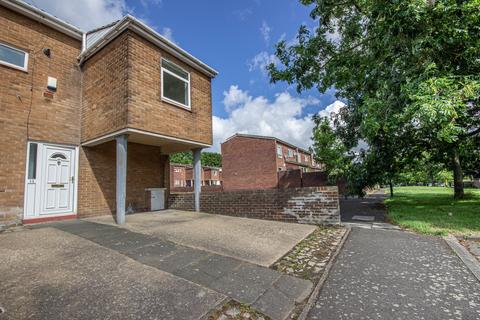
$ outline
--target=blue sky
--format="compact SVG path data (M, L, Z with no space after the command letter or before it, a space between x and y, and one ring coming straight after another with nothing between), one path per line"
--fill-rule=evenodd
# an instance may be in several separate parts
M312 126L311 115L330 106L328 111L335 111L341 104L335 103L334 89L323 95L314 90L298 94L284 83L271 84L264 69L265 64L271 61L275 62L274 54L275 44L282 38L292 42L301 23L313 28L316 24L309 16L310 8L303 6L296 0L254 0L232 1L219 0L199 1L151 0L132 1L128 0L78 0L74 1L54 0L30 0L29 2L83 29L90 29L117 19L129 12L192 54L219 71L218 77L214 79L212 89L213 107L214 151L218 151L220 142L235 132L255 134L273 135L304 147L309 147Z

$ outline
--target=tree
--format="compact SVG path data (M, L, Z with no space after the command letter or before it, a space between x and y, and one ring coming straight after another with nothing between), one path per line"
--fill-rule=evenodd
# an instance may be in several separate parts
M313 118L315 125L312 138L313 142L313 152L315 155L316 161L324 165L324 169L328 174L329 180L334 181L344 176L351 161L350 157L347 154L347 149L339 138L335 133L331 126L330 119L316 115Z
M213 152L201 152L201 161L203 166L221 167L221 154ZM172 154L170 157L170 163L186 164L193 165L193 156L192 152L182 152L180 153Z
M429 151L451 168L454 175L455 198L463 197L463 156L475 149L474 142L480 133L480 108L479 104L480 62L480 0L406 0L398 1L352 0L337 1L323 0L301 0L301 4L313 6L310 16L318 22L318 27L313 31L304 26L300 27L295 43L279 42L275 53L282 66L269 65L271 81L285 81L296 86L298 92L315 87L321 92L333 87L337 90L337 94L347 100L348 104L335 131L347 145L364 138L370 147L367 158L392 178L402 172L402 167L425 151ZM385 179L384 175L378 175L377 179Z

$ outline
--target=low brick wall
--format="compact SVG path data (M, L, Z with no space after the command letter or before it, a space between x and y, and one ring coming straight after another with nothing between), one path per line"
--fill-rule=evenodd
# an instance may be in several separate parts
M326 186L322 187L296 188L258 190L248 190L224 192L205 192L201 193L201 211L209 213L252 218L303 223L326 224L336 224L340 222L340 215L338 194L338 190L336 186ZM194 209L194 198L192 193L180 193L176 194L170 194L168 201L169 208L190 211Z

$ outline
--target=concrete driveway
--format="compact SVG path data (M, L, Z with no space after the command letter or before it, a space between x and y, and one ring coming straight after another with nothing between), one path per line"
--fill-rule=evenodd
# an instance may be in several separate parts
M235 217L174 210L136 214L127 216L124 228L137 232L155 236L183 245L208 251L222 255L229 256L263 266L270 266L284 255L303 239L315 230L315 226ZM87 220L94 222L108 224L115 224L112 216L103 216Z
M199 319L210 310L225 299L225 295L183 279L171 274L138 262L118 252L66 232L51 228L4 233L0 235L0 307L5 311L0 315L0 319L162 319Z
M310 281L293 277L248 261L259 261L267 265L274 259L283 255L315 227L309 226L171 211L164 214L142 214L127 217L128 224L122 228L109 223L107 218L94 219L105 223L82 220L76 220L36 225L17 232L6 232L0 235L0 307L6 310L0 314L0 319L187 319L197 320L203 319L207 313L229 299L250 305L275 320L285 320L298 303L305 301L314 286ZM214 250L228 252L231 256L215 253ZM213 234L215 227L224 228ZM173 229L168 232L164 229L169 225ZM202 237L202 227L207 235ZM199 249L204 245L208 250Z

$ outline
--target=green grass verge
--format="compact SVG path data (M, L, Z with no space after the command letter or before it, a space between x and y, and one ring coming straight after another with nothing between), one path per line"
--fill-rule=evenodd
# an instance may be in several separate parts
M450 233L457 235L467 235L480 234L480 189L465 189L465 199L456 201L453 198L453 191L451 188L437 187L399 187L394 189L394 197L390 198L385 201L388 209L388 216L391 222L408 229L425 234L436 235L446 235Z

